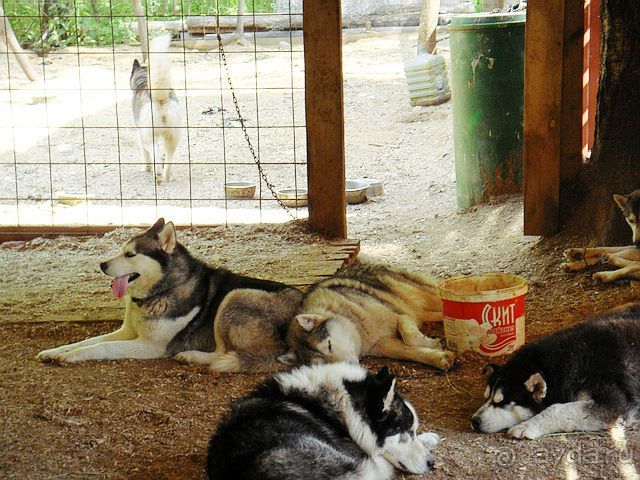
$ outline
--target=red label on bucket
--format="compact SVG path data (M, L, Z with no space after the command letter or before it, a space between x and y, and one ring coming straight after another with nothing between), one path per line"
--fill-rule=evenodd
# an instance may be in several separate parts
M461 302L443 299L443 311L448 347L460 351L471 349L487 355L499 355L513 352L524 343L524 333L525 295L501 301L481 302Z

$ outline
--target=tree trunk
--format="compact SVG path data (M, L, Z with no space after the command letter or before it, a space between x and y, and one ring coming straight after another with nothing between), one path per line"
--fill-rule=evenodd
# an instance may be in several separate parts
M423 0L422 4L418 34L418 50L428 53L435 53L436 45L436 31L440 4L440 0Z
M132 0L134 12L137 18L138 32L138 37L141 44L141 48L143 59L143 63L146 64L148 59L149 47L149 38L147 18L144 11L140 0Z
M245 4L244 0L238 0L237 20L235 34L236 36L240 37L244 36L244 22Z
M568 224L588 232L600 245L623 245L631 243L631 233L612 197L615 193L626 194L640 187L640 74L640 11L637 7L637 0L602 0L601 9L602 31L601 47L602 57L597 104L595 137L590 164L584 168L582 174L573 187L573 200L568 202Z
M22 49L9 22L9 17L6 16L3 9L3 6L0 2L0 45L3 45L6 40L6 47L8 52L12 52L26 76L32 81L38 80L38 76L37 74L29 62L28 58Z

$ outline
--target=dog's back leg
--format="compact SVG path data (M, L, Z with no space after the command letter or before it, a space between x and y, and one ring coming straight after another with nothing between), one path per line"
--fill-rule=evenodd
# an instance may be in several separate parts
M442 370L448 370L451 366L455 357L454 353L446 350L418 347L407 345L399 338L383 338L371 351L372 355L401 360L407 360L426 364Z
M633 247L626 246L624 247L610 247L588 248L572 248L565 250L563 254L567 262L565 262L560 265L561 269L567 272L573 272L582 270L602 262L604 256L608 254L614 254Z
M608 283L616 281L625 279L634 280L640 280L640 264L635 263L631 265L614 271L599 272L593 275L594 280L599 281L604 283Z
M290 367L277 361L277 357L255 355L247 352L235 352L233 351L225 353L218 352L186 351L177 354L174 358L181 363L188 364L195 364L208 365L210 370L220 372L241 372L245 373L272 372Z
M180 136L180 132L178 128L172 127L168 133L163 134L163 148L164 152L163 167L161 181L166 183L169 182L171 174L171 169L173 160Z
M142 171L147 172L151 171L152 167L152 158L151 151L147 147L148 143L144 141L143 135L147 135L147 131L143 133L143 129L139 128L138 131L138 147L140 160L143 162Z
M424 335L419 329L417 320L407 315L400 315L398 318L398 330L402 339L405 344L412 346L420 347L441 349L442 347L441 341Z

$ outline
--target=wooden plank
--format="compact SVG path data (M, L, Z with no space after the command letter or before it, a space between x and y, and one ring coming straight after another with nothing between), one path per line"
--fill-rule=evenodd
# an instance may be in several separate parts
M305 90L308 182L309 222L312 229L327 235L345 238L347 233L346 214L344 133L343 81L342 70L341 0L308 0L303 3L304 27L305 80Z
M581 123L582 109L582 85L583 41L584 26L583 15L583 0L565 0L564 5L564 25L561 110L560 179L561 185L565 182L571 182L578 175L582 161L582 127ZM560 195L560 203L562 204L562 195ZM559 209L561 217L563 209ZM561 187L560 192L564 191Z
M563 62L564 20L564 3L553 0L537 0L528 4L525 43L524 138L524 231L525 235L553 235L559 230L559 209L561 110Z
M584 4L584 26L585 30L584 39L583 66L583 101L582 124L583 128L582 135L582 155L584 160L589 159L594 140L595 124L595 118L597 103L597 97L600 69L601 25L600 14L600 0L586 0Z
M152 225L126 225L122 226L108 225L72 226L45 226L0 226L0 242L24 240L25 241L40 237L52 237L64 235L71 236L101 236L109 232L119 228L147 228ZM189 225L176 225L176 229L181 230L193 228ZM197 227L218 227L221 225L197 225Z
M280 30L300 30L303 26L303 20L301 15L275 14L269 14L251 13L243 16L244 28L246 32L250 32ZM187 17L186 22L186 29L193 35L200 35L216 33L216 26L219 18L221 32L226 32L235 31L237 24L237 15L222 15L218 17L214 16L195 16Z

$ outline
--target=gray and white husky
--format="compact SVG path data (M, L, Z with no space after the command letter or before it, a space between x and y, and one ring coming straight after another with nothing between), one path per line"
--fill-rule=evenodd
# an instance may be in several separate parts
M385 366L376 376L359 366L343 363L325 365L304 366L287 373L278 374L260 386L251 394L235 403L210 440L207 467L208 479L314 480L339 479L362 480L379 480L391 478L395 469L416 474L426 473L434 464L432 453L440 439L435 433L417 433L419 423L415 408L396 391L396 379Z
M171 75L171 60L168 52L171 40L170 35L163 35L155 38L150 42L148 66L141 66L137 59L133 63L130 79L130 86L133 92L132 107L135 123L138 129L139 141L139 154L144 163L143 171L151 171L153 166L157 183L170 181L171 167L175 152L181 138L184 125L183 114L180 104L172 86ZM156 172L155 165L159 167Z
M112 282L113 295L126 300L126 307L123 325L114 332L40 352L37 357L40 361L74 362L87 360L136 359L153 359L173 356L181 352L194 350L220 353L209 362L213 369L224 371L272 371L282 367L276 357L286 352L285 336L288 326L303 296L300 292L281 283L238 275L221 268L213 268L196 259L177 240L175 226L161 218L150 228L127 242L118 255L100 265L103 272L114 278Z
M474 429L481 432L490 433L506 429L511 437L534 439L556 432L593 431L603 430L617 423L628 424L637 422L640 405L640 305L625 306L594 319L534 341L518 350L504 366L489 365L484 369L487 380L485 395L486 403L473 415L471 422Z
M291 364L311 364L343 361L357 363L362 356L374 356L419 362L444 370L449 369L455 357L454 353L443 349L440 340L427 337L421 333L419 326L425 322L442 320L442 309L441 300L434 281L422 275L388 267L356 264L326 280L321 281L308 290L294 322L290 325L287 341L291 351L280 357L280 361Z
M618 247L605 247L571 248L564 251L565 262L561 263L560 268L567 272L578 272L595 265L602 264L618 267L618 270L603 271L593 274L593 280L608 283L626 279L636 281L640 279L640 190L636 190L627 195L614 194L613 199L622 212L624 217L632 232L633 245Z

